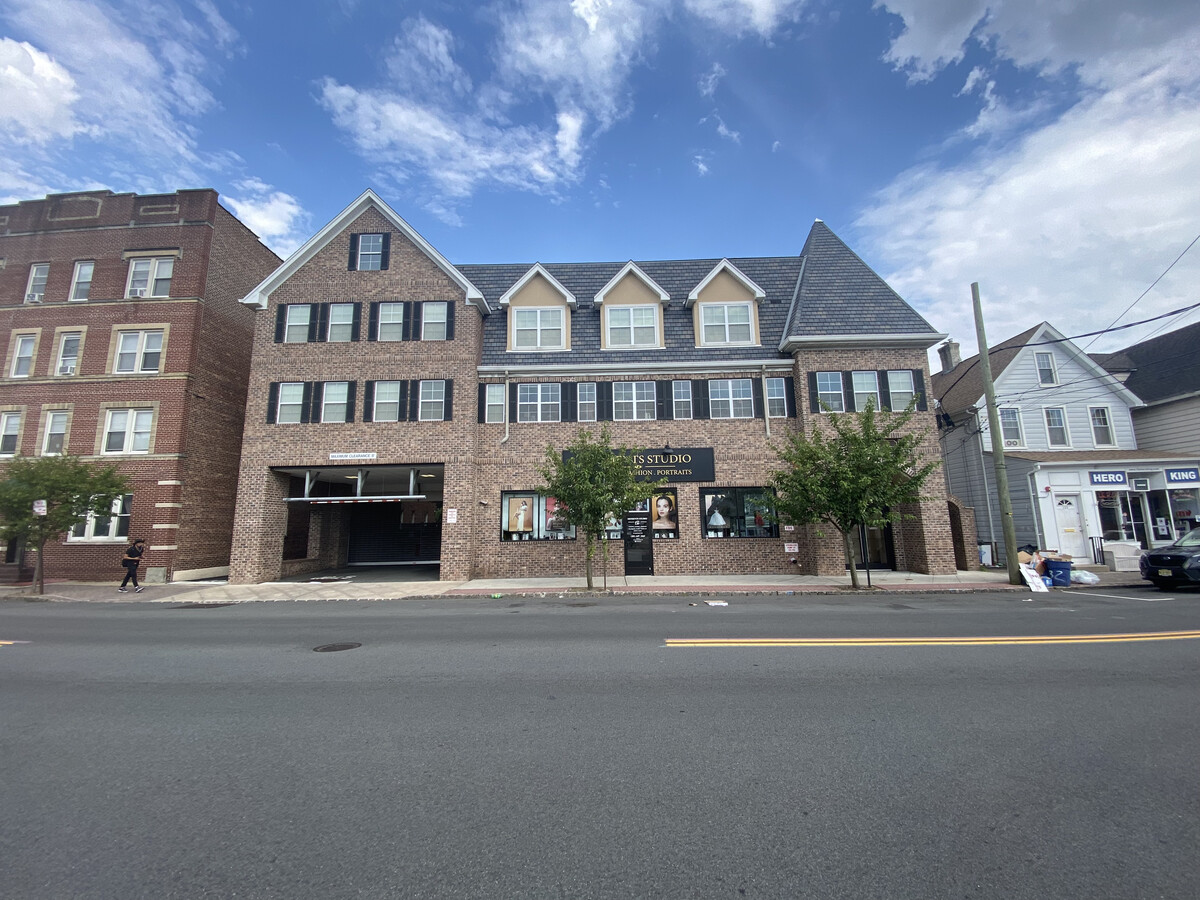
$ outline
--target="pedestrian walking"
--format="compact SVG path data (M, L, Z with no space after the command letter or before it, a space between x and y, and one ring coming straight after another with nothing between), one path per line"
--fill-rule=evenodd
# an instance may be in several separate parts
M126 550L121 564L126 568L125 577L118 588L118 592L127 592L126 584L132 581L134 592L141 592L144 588L138 584L137 572L144 550L144 540L136 539Z

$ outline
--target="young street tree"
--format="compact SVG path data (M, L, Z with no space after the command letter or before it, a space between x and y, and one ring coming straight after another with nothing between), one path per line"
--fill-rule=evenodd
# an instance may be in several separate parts
M17 457L10 461L0 474L0 535L8 541L20 540L36 551L34 590L38 595L44 592L44 547L48 540L60 536L85 519L89 512L99 515L111 514L114 501L128 491L128 480L112 466L91 465L71 456ZM34 501L45 501L46 509L44 516L34 513Z
M636 451L626 447L612 447L609 430L605 426L595 441L590 431L582 431L564 453L548 445L544 461L539 471L544 483L536 489L540 495L554 497L559 505L557 514L584 536L586 553L586 583L589 590L593 589L593 559L598 541L611 517L618 519L638 501L646 498L665 482L639 480L633 457Z
M920 500L923 483L936 470L937 462L926 458L920 449L923 434L903 431L915 412L912 406L902 413L877 412L872 404L856 415L830 413L822 418L829 432L816 425L810 434L794 431L776 451L783 468L773 472L769 484L775 489L778 518L794 524L825 523L841 534L845 558L855 590L860 588L851 538L855 526L880 527L903 518L899 506Z

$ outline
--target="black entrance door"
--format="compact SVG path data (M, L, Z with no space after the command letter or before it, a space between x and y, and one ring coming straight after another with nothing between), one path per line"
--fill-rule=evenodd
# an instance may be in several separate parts
M633 511L625 514L623 521L625 575L653 575L653 543L649 511Z

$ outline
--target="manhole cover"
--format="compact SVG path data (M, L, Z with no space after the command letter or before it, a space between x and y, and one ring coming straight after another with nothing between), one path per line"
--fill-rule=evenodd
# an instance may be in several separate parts
M358 648L363 644L356 642L340 642L338 643L332 643L319 646L312 649L316 652L334 652L348 650Z
M207 603L187 603L171 607L171 609L204 609L224 607L235 605L233 602L211 602Z

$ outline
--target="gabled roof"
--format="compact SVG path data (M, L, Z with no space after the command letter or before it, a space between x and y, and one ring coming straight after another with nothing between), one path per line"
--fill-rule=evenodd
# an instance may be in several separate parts
M752 295L756 301L760 301L766 296L764 291L727 259L723 259L689 292L686 306L692 306L706 287L722 272L727 273L746 288Z
M1131 372L1124 384L1147 404L1200 394L1200 322L1139 343L1115 353L1093 355L1094 360L1112 373Z
M518 293L535 277L540 275L548 281L557 292L561 294L569 307L574 308L577 304L575 295L565 287L544 267L539 263L535 263L506 291L500 297L498 301L500 306L507 306L514 295Z
M638 265L631 260L595 295L593 302L597 305L601 305L609 292L617 286L627 275L632 274L657 295L660 302L665 304L670 302L670 294L649 277Z
M780 349L786 352L804 346L833 346L906 345L928 348L947 336L940 334L820 220L815 220L802 250L803 268Z
M273 272L243 298L241 302L261 309L266 308L270 294L290 277L367 209L374 208L389 221L463 290L467 303L477 303L485 315L491 311L484 296L467 278L375 193L368 189L290 256Z

